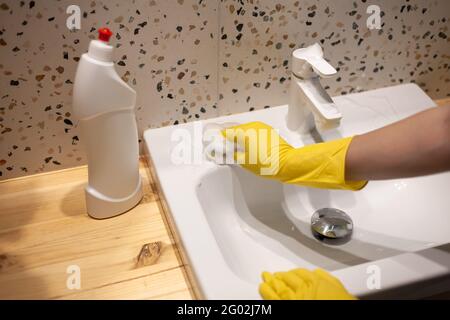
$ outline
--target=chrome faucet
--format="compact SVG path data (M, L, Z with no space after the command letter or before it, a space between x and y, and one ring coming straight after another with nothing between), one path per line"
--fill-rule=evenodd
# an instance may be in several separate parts
M317 43L308 47L295 50L292 55L292 73L290 89L290 99L287 117L287 126L290 130L299 132L303 134L310 132L317 128L318 131L322 131L335 128L339 126L342 115L337 108L332 99L320 83L320 78L326 78L334 75L338 72L323 57L323 50Z

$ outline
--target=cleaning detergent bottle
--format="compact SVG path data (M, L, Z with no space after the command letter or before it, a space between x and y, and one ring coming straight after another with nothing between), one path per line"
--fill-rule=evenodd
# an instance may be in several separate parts
M138 131L135 116L136 92L123 81L115 71L113 60L113 47L108 44L112 33L108 28L101 28L99 32L99 39L90 42L89 51L81 57L76 74L73 93L73 114L78 121L81 132L81 140L86 149L88 168L88 184L85 190L87 212L92 218L102 219L112 217L128 211L140 201L143 195L139 167Z

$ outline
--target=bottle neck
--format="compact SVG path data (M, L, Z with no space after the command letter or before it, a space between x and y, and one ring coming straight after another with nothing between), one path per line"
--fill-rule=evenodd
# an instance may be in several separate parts
M109 63L109 62L113 63L113 47L102 41L96 40L92 40L90 43L88 53L89 57L96 60Z

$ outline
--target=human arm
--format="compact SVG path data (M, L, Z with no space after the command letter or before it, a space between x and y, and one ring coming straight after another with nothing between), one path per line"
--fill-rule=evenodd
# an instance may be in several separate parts
M426 175L450 170L450 105L430 109L374 131L354 137L348 149L346 159L346 180L374 180L391 179Z

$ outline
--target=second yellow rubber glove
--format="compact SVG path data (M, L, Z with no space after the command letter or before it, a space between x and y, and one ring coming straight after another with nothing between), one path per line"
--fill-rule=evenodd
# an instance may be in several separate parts
M266 300L355 300L356 298L347 292L345 288L339 280L325 271L320 269L312 271L304 269L296 269L288 272L277 272L273 274L266 272L262 274L263 281L259 287L259 291L262 297Z
M345 138L333 141L311 145L300 148L294 148L281 138L271 126L261 122L252 122L225 129L222 133L226 139L239 145L242 151L235 154L236 161L244 168L256 174L266 178L279 180L286 183L318 188L333 189L360 190L366 185L368 181L345 181L345 165L346 153L353 138Z

